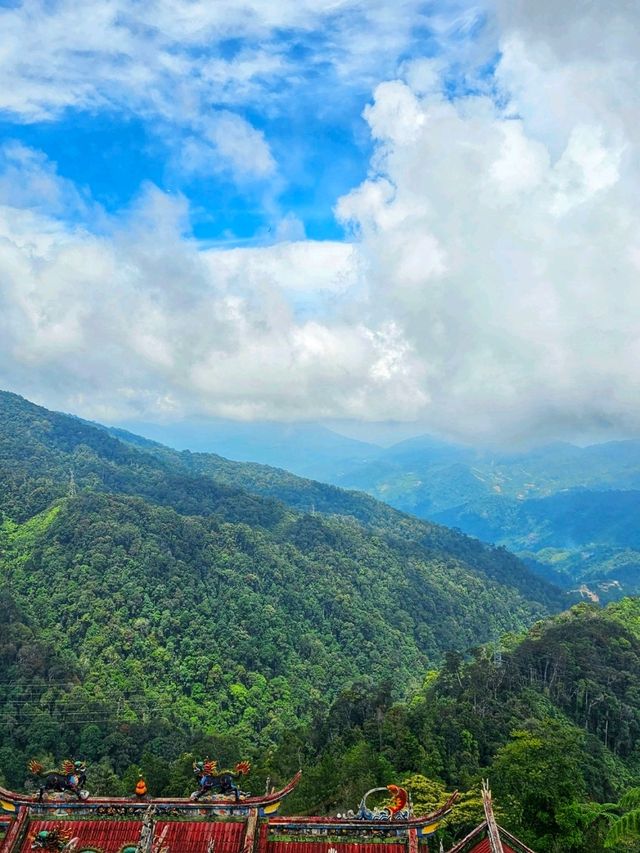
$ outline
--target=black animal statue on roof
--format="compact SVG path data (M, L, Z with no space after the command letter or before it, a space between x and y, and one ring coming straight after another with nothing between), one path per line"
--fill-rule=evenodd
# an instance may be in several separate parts
M80 800L86 800L90 794L84 788L86 781L86 766L84 762L66 760L62 762L61 771L55 770L45 771L41 763L34 759L28 763L29 771L42 780L40 784L38 798L41 802L45 792L53 792L72 793Z
M218 793L224 796L233 794L237 803L241 798L251 796L246 792L241 791L236 784L236 780L250 772L250 763L245 761L237 763L233 771L227 770L216 773L217 761L207 759L203 761L193 762L193 771L198 781L199 789L191 794L191 800L197 800L208 794Z

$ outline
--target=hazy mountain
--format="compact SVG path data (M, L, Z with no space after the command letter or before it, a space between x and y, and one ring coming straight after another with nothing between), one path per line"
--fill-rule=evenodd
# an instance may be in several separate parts
M520 499L548 496L564 489L581 488L599 490L640 488L640 440L613 442L581 448L567 443L557 443L521 453L502 453L439 443L425 437L404 442L382 451L375 460L358 464L339 479L343 486L361 488L402 508L423 516L464 504L479 497L499 495Z
M583 595L592 593L605 600L640 592L640 491L612 491L569 490L560 492L545 498L520 501L502 497L486 498L434 514L434 519L456 527L485 541L503 545L520 555L539 571L546 565L554 571L546 576L569 587L584 586Z
M455 527L482 540L506 546L524 558L531 567L550 580L583 589L582 594L606 599L640 591L640 554L636 547L640 507L640 441L619 441L582 448L566 443L558 443L523 453L496 453L443 444L426 437L405 441L382 452L375 461L358 464L337 481L346 486L360 488L402 510Z
M362 490L400 510L456 527L475 537L508 547L521 555L530 567L549 580L579 588L585 584L584 594L607 599L640 590L639 558L634 543L638 512L638 497L635 490L640 489L640 441L628 440L582 447L560 442L524 452L486 451L448 443L426 436L414 437L385 448L344 438L322 427L261 424L231 426L225 421L210 426L198 426L181 436L167 428L141 427L146 436L163 436L173 445L181 446L190 434L192 449L215 448L231 456L282 465L291 470L349 488ZM616 515L618 523L603 525L603 519ZM581 537L574 536L576 526L582 530ZM628 489L627 497L613 494Z
M154 424L139 422L126 424L127 431L142 435L176 449L197 452L211 452L238 461L250 461L287 469L299 475L329 481L333 481L354 465L366 462L376 457L382 449L376 445L346 437L317 424L290 424L271 422L234 422L218 419L202 423Z

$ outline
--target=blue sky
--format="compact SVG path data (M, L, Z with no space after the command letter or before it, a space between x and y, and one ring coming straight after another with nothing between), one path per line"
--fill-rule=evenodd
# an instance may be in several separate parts
M152 3L145 4L137 20L128 19L127 4L109 17L114 39L102 52L94 46L82 54L81 43L66 46L59 82L48 78L46 67L36 70L45 82L35 104L25 100L2 112L1 135L44 153L60 174L111 214L129 206L145 182L188 198L194 235L202 240L233 243L272 241L281 217L297 218L307 237L318 240L343 238L345 232L332 213L337 200L366 177L373 146L362 112L377 82L394 76L408 59L439 53L438 38L429 22L433 4L411 2L398 5L396 21L389 4L347 2L310 5L306 17L282 7L282 26L242 19L260 13L247 7L246 16L211 16L197 4L190 4L204 19L181 40L179 32L154 32ZM214 121L219 113L231 112L261 136L273 157L273 167L253 174L230 165L220 151L193 168L180 157L181 144L203 141L199 118ZM161 73L152 78L148 93L130 90L118 80L112 92L118 65L136 64L139 59L118 51L117 34L123 27L137 50L156 45L170 57L179 56L184 76L175 68L168 79ZM22 10L53 18L65 3L5 3L14 12ZM216 85L203 85L203 70L209 62L221 63ZM253 72L238 85L233 65L254 64ZM363 37L373 39L372 51L358 56L357 41ZM166 103L175 85L178 100L192 101L186 109ZM81 81L84 72L106 62L101 75ZM81 82L90 83L90 91L78 99L74 90ZM385 45L390 20L396 30ZM454 16L449 35L455 39L457 23ZM376 21L376 7L383 10L382 21ZM63 87L73 87L66 99Z
M277 164L277 175L261 180L238 181L223 167L206 175L183 172L175 162L175 154L164 138L166 127L159 132L153 120L144 121L135 116L120 113L96 114L71 109L55 120L24 124L6 117L0 126L0 134L43 152L56 164L59 175L69 179L112 214L129 205L138 194L142 183L151 182L168 192L185 194L191 204L194 235L202 239L232 241L235 237L263 242L280 217L290 212L300 219L308 236L314 239L340 238L344 230L336 223L332 208L338 198L365 178L372 145L360 114L365 102L365 93L348 94L350 102L340 104L342 112L322 116L308 112L309 89L303 90L296 100L297 108L271 116L245 110L237 112L265 135Z
M108 422L257 421L342 423L357 432L364 423L383 422L472 443L529 443L560 438L639 435L640 245L640 96L637 85L638 4L592 4L582 0L366 0L84 0L21 0L0 8L0 386L56 408Z

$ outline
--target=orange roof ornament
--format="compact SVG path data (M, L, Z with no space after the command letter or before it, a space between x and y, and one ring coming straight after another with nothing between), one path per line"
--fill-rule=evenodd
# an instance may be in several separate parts
M138 780L135 786L135 794L138 798L142 798L146 796L148 792L147 786L142 774L139 774Z

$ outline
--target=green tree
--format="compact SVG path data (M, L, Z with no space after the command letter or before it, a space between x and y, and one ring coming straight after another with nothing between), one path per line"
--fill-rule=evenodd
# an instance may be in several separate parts
M584 738L580 732L563 721L547 719L540 721L532 721L524 728L513 732L510 740L498 752L492 766L492 781L497 799L500 803L508 825L539 851L568 851L582 849L573 846L571 829L558 815L566 804L583 800L587 792L582 769Z

